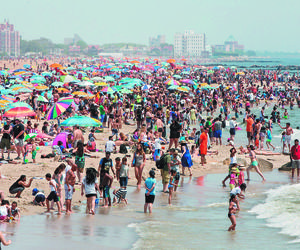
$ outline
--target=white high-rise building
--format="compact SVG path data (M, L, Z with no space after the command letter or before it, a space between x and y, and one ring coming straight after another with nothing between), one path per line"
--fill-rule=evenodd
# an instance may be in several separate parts
M205 38L205 34L197 34L193 32L195 31L186 31L183 33L176 33L174 37L174 56L177 57L183 57L181 56L187 57L191 57L195 58L200 57L203 52L206 51Z

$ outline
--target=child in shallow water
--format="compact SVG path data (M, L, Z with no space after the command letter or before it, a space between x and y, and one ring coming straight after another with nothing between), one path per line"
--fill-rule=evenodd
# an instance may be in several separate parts
M230 172L230 180L229 184L230 190L231 190L236 187L236 186L238 182L238 169L236 168L232 168Z

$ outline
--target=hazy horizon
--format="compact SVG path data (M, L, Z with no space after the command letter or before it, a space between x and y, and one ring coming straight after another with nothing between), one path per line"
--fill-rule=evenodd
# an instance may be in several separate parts
M129 42L148 45L149 36L166 35L166 42L174 44L174 33L193 30L197 33L206 33L207 45L222 44L230 35L234 36L239 43L245 45L245 50L296 52L300 52L300 48L298 44L297 26L300 18L297 12L300 2L295 0L288 0L284 3L277 1L266 0L262 1L254 0L250 1L246 0L220 0L210 1L206 0L164 1L154 0L150 3L136 0L126 1L116 0L112 2L102 2L94 0L79 1L63 0L42 1L34 0L16 0L7 2L2 7L2 13L6 13L2 17L1 23L6 19L15 26L15 30L19 30L23 39L30 40L42 37L48 38L57 43L63 43L65 37L72 37L76 33L82 37L88 44L97 44Z

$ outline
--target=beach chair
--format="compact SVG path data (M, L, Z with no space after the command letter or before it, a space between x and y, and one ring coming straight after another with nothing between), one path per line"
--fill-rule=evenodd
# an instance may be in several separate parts
M59 146L58 145L54 145L53 148L53 154L55 154L54 161L59 161L59 162L66 159L66 155L63 154Z

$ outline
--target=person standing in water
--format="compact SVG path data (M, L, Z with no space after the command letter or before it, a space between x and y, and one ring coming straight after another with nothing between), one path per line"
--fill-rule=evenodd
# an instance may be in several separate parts
M229 200L228 217L230 220L232 224L228 229L228 231L235 231L236 223L236 217L235 215L237 210L238 210L237 206L236 202L237 204L237 199L236 195L232 195Z
M250 178L250 170L253 168L255 168L256 171L262 178L264 182L266 180L260 170L258 166L259 165L257 160L256 155L254 149L255 151L255 147L252 145L248 146L247 147L249 151L249 156L251 161L250 165L247 169L247 179L249 182Z
M145 200L144 209L144 213L147 213L147 208L149 211L149 213L152 213L152 208L155 198L155 188L156 184L155 173L153 170L150 170L149 175L150 177L147 178L145 182L145 190L146 188L145 195Z

